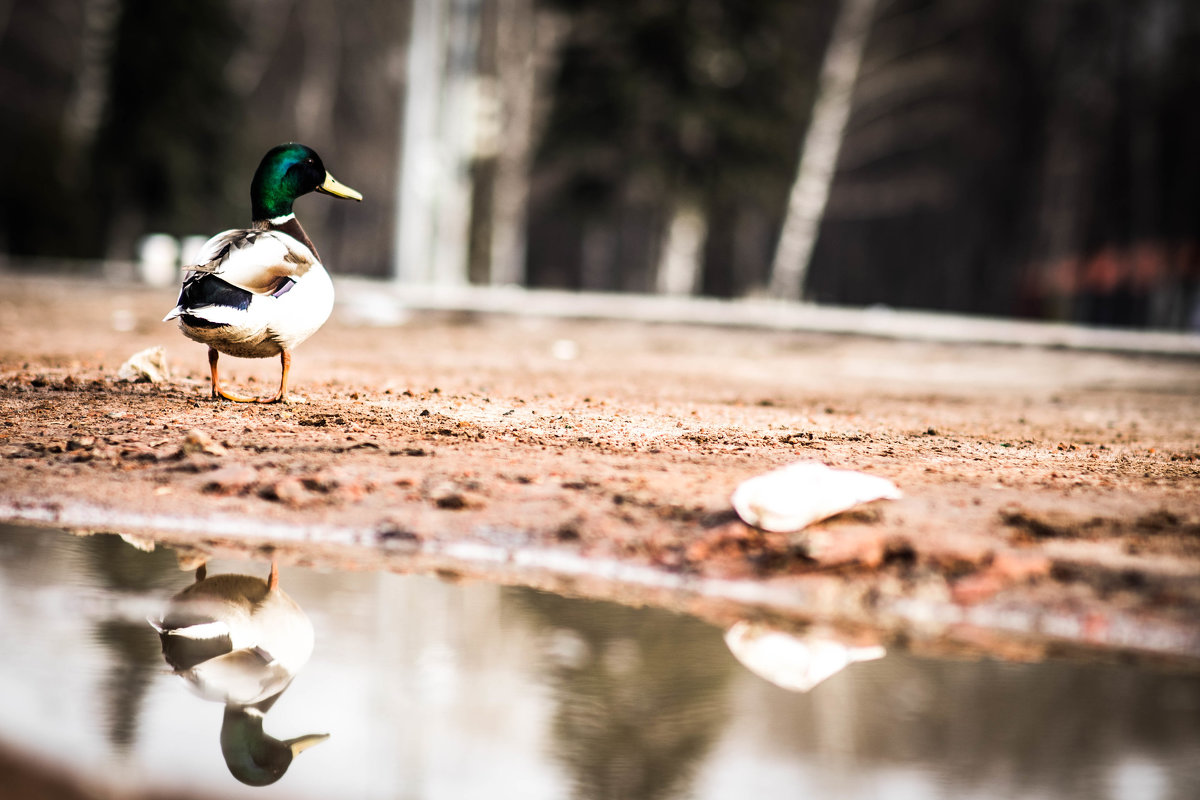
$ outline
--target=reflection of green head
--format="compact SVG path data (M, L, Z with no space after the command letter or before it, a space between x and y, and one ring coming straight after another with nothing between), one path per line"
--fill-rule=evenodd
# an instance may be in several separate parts
M292 213L292 204L300 196L315 191L361 201L362 197L358 192L337 182L326 170L318 154L307 146L296 143L285 143L272 148L263 158L256 171L251 186L252 218L256 220L269 220Z
M226 706L220 737L223 756L232 775L241 782L253 786L266 786L280 779L300 752L327 739L329 734L311 734L287 740L278 740L263 732L263 712L253 707Z

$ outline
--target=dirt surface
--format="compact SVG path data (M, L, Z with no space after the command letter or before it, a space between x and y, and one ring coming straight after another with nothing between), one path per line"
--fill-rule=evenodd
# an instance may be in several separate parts
M900 342L856 337L624 323L418 313L392 327L358 326L340 314L295 353L291 387L304 403L242 406L210 400L205 350L159 320L174 302L174 290L7 276L0 308L0 518L130 533L206 548L242 546L306 564L332 558L366 567L476 571L587 594L615 594L612 585L639 586L670 606L731 599L764 612L873 625L911 639L944 637L1019 654L1061 641L1200 658L1200 361L1023 348ZM745 478L802 458L885 476L899 484L905 499L869 505L796 534L767 534L744 525L731 511L729 494ZM266 396L276 387L278 363L224 358L223 373L233 389ZM120 382L115 375L126 357L164 344L173 375L161 384Z

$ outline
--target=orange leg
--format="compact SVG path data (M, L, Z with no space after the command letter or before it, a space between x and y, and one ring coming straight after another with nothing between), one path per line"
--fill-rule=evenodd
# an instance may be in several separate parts
M281 379L279 391L275 397L264 402L281 402L285 403L289 402L287 387L291 363L291 352L285 349L280 352L281 370Z
M208 358L210 367L211 381L211 392L214 399L221 398L235 402L257 402L256 398L234 394L223 390L220 386L218 371L218 366L219 352L215 349L210 347L208 351Z
M208 353L212 385L211 390L213 399L221 398L235 402L252 403L262 403L289 402L287 391L287 385L291 362L290 352L286 350L281 351L281 381L279 390L276 395L266 398L259 398L239 395L223 390L220 386L218 371L219 352L215 349L210 347Z

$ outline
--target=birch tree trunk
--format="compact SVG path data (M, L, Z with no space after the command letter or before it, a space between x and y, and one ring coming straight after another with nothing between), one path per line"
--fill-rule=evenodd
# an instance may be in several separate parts
M769 293L777 298L796 299L801 295L835 172L841 142L852 105L854 87L863 58L866 43L877 0L841 0L824 59L810 123L803 142L797 176L789 195L787 210L771 269Z
M120 8L116 0L86 0L82 3L83 25L79 54L74 76L74 85L66 106L64 129L73 149L72 174L92 146L108 101L109 66Z
M525 276L525 232L529 187L529 166L533 143L533 110L536 87L536 20L533 0L512 0L499 6L496 35L496 60L497 144L495 148L496 168L490 250L491 256L489 279L492 285L523 284Z

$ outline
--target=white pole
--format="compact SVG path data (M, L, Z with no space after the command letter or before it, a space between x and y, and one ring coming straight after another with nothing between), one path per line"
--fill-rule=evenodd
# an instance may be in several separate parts
M407 63L407 76L400 150L393 274L403 283L459 285L466 282L471 190L470 163L475 153L475 110L479 0L414 0Z
M400 143L393 274L404 283L427 283L432 279L437 177L437 110L442 74L439 57L443 51L441 29L441 0L413 0L406 67L405 94Z
M694 294L699 287L702 252L707 235L707 220L700 208L692 203L681 201L675 207L669 224L659 260L656 278L656 291L661 294L684 296Z

